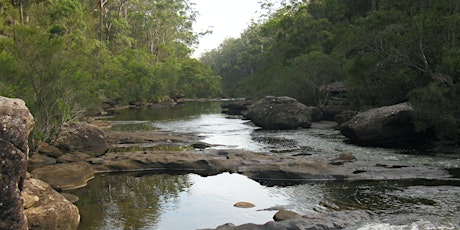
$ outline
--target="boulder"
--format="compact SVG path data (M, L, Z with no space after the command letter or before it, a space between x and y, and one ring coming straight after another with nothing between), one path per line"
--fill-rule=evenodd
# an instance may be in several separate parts
M91 155L96 156L100 156L104 154L108 149L105 136L103 131L99 128L93 125L83 122L79 122L75 123L69 123L62 126L55 144L58 148L66 152L78 151L85 152Z
M77 229L80 221L80 215L77 207L43 181L31 178L27 180L26 179L23 194L27 201L24 212L27 217L29 229L37 229L41 230L50 229L57 229L72 230Z
M301 215L293 211L282 209L284 210L280 210L274 215L273 219L276 221L282 221L291 219L300 218L301 218Z
M334 117L334 120L340 125L350 120L359 113L357 111L345 110L347 111L343 111L338 114L337 113Z
M248 110L244 117L251 120L256 125L265 129L295 129L300 127L304 128L308 128L311 126L312 114L311 109L303 104L298 102L296 99L288 97L279 97L267 96L248 107Z
M251 208L255 207L255 205L251 203L247 202L238 202L234 204L234 207L241 208Z
M38 153L54 158L56 158L56 159L63 155L63 153L60 149L45 142L41 143L40 143L37 149Z
M23 101L19 99L13 99L0 96L0 187L0 229L27 229L27 225L23 210L23 198L21 193L26 175L28 152L29 152L28 143L28 137L33 126L34 120L31 114Z
M46 182L56 189L61 190L71 189L85 186L88 180L92 179L94 176L94 172L92 167L88 163L84 162L76 162L72 163L65 163L53 165L48 166L36 169L31 172L34 178L42 180Z
M415 142L421 137L415 131L413 123L412 125L413 113L413 107L407 103L399 103L401 104L372 109L358 114L349 121L341 125L340 128L341 133L351 140L352 142L363 145L384 146L397 146Z

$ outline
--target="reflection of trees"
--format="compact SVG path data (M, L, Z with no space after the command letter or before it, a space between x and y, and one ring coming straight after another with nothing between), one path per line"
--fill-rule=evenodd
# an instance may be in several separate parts
M74 193L80 197L80 201L76 204L79 208L82 219L79 229L109 229L111 228L136 229L155 224L158 220L163 210L162 204L167 201L178 197L178 194L191 186L188 175L149 175L138 177L128 174L107 174L98 176L91 181L87 187L74 191Z
M171 106L161 107L161 109L151 108L135 110L122 110L118 111L115 115L114 120L137 120L156 121L167 120L182 119L203 114L220 113L221 111L221 102L187 102L185 103L180 103L175 106Z

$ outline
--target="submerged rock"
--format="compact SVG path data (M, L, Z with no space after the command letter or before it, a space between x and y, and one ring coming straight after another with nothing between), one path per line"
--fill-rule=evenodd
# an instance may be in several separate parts
M305 105L297 101L296 99L288 97L279 97L267 96L248 107L248 110L244 117L251 120L256 125L265 129L295 129L300 127L304 128L308 128L311 126L312 114L311 109Z
M250 208L255 207L255 205L251 203L247 202L238 202L234 204L234 207L241 208Z
M84 162L77 162L73 163L65 163L53 165L35 169L32 172L33 177L44 181L51 185L54 189L62 190L76 188L85 186L88 180L94 177L94 172L92 167L88 163Z

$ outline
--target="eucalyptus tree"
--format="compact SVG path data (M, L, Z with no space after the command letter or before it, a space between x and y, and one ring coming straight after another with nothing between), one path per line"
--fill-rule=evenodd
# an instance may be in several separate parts
M83 50L90 45L86 40L84 36L86 28L86 24L83 18L83 9L78 2L70 0L50 0L36 3L27 10L27 23L14 24L9 27L13 36L2 37L3 53L7 59L3 59L1 81L7 89L8 95L24 99L34 115L36 123L33 133L35 138L39 140L48 140L53 139L62 122L72 119L73 113L72 109L75 103L82 98L88 90L83 90L83 85L88 84L89 74L84 70L86 61Z

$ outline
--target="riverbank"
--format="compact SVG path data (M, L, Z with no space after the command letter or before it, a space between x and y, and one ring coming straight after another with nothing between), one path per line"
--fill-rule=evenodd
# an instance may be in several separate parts
M402 164L398 162L386 160L373 161L356 160L352 153L346 152L334 152L319 154L279 154L268 152L256 152L234 149L213 149L211 145L201 142L202 138L193 134L162 131L137 131L133 132L111 131L107 128L105 132L109 149L107 153L99 157L84 159L93 166L95 172L112 172L146 170L186 171L204 175L214 175L224 172L234 172L243 174L257 181L270 180L284 182L295 181L299 183L311 181L332 180L378 180L387 179L391 180L398 179L448 179L452 177L447 170L435 166Z
M337 143L342 142L335 129L336 124L329 122L313 122L312 128L289 131L273 131L267 132L258 130L245 121L233 116L229 117L211 112L207 115L198 115L206 111L201 108L194 114L186 115L194 118L172 122L170 128L164 128L168 122L149 122L146 116L157 112L150 110L140 110L141 114L122 116L137 119L133 121L124 121L119 118L100 118L90 121L103 130L108 150L103 155L93 156L80 152L68 152L55 159L59 163L69 163L82 161L88 164L96 173L137 171L147 173L157 173L184 174L191 173L207 176L230 172L242 174L265 185L289 185L313 182L366 181L413 180L436 180L449 182L456 179L444 166L422 163L412 163L384 155L384 150L363 154L369 156L363 157L361 152L370 150L366 149L357 151L347 147L337 146L321 147L332 144L323 141L330 139L337 139ZM207 133L208 125L216 125L218 133L229 132L223 129L224 124L233 127L242 125L251 132L229 130L237 136L226 137L225 141L239 137L282 146L272 150L244 150L221 143L225 139L215 139L211 137L217 133ZM319 139L309 139L293 140L305 135ZM167 118L177 113L169 110ZM335 213L334 209L327 212ZM362 215L369 215L366 211ZM347 219L347 215L340 218ZM66 179L61 174L61 179Z

